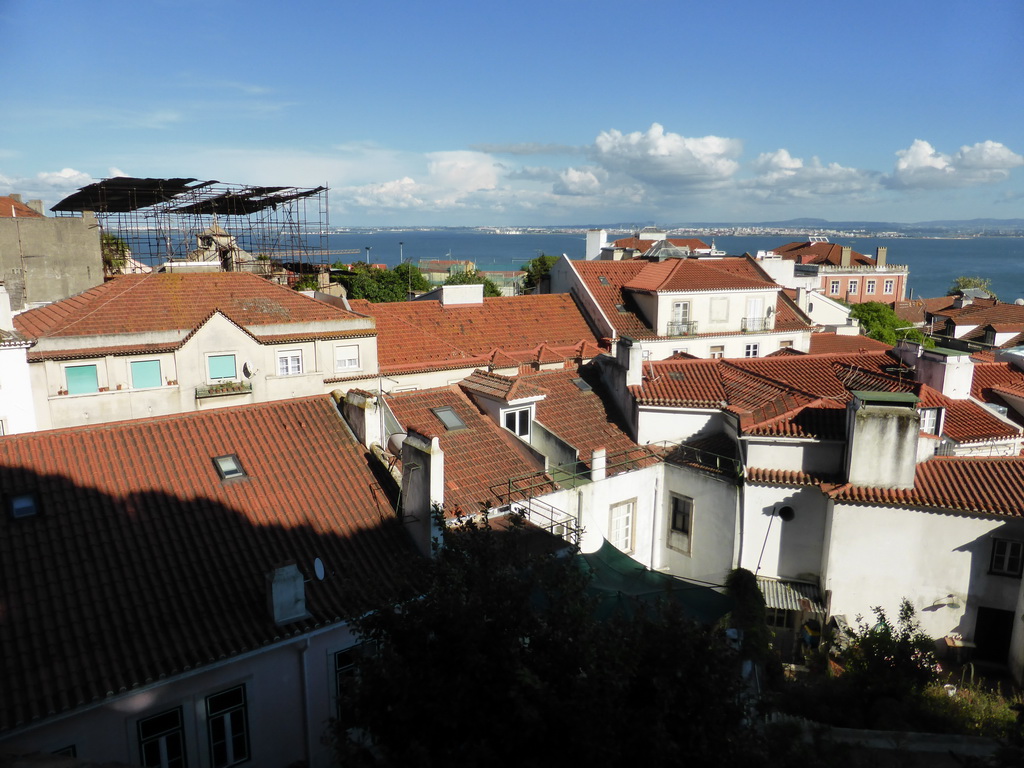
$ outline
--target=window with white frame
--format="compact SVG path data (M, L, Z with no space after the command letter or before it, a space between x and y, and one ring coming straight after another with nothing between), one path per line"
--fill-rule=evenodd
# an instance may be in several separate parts
M294 349L294 350L277 351L277 372L279 376L297 375L302 373L302 354L301 350Z
M236 359L234 354L213 354L207 356L208 378L212 381L233 380L237 378L237 372Z
M359 345L335 345L335 371L356 370L360 368Z
M710 357L713 359L719 359L724 357L724 345L712 345L710 348Z
M759 343L747 343L745 346L744 356L748 358L757 357L759 356Z
M130 361L131 386L136 389L145 388L153 388L163 386L163 381L161 375L161 365L159 360L146 360L142 361Z
M831 280L830 283L830 294L835 295L839 295L840 291L840 280Z
M186 764L184 728L181 707L138 721L137 727L140 750L140 764L146 768L184 768Z
M210 763L213 768L223 768L243 762L250 758L247 719L246 693L244 684L234 688L206 697L207 722L210 753Z
M989 573L1018 577L1022 576L1022 565L1024 565L1024 542L997 538L993 540L992 556Z
M779 345L780 349L792 348L794 345L794 340L780 340Z
M894 291L894 279L885 279L883 285L883 292L886 294L892 294Z
M521 437L529 439L530 435L530 425L531 421L530 412L530 408L523 408L523 409L504 411L504 425L506 429Z
M854 279L849 281L848 288L848 292L850 295L854 295L858 293L859 287L859 281Z
M936 435L940 435L941 423L941 409L934 408L920 409L920 430L929 434Z
M876 289L876 281L873 279L867 279L865 286L866 290L866 294L871 295L875 293Z
M636 500L632 499L610 506L609 540L612 545L627 554L633 552L634 542L634 532Z
M673 493L670 496L669 523L669 539L668 544L670 548L687 554L691 552L691 544L693 509L693 502L692 498Z

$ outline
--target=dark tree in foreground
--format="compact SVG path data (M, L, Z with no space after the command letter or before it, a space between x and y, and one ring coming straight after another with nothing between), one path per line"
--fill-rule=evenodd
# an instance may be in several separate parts
M344 276L341 280L346 289L348 299L363 299L373 302L397 302L407 300L409 293L429 290L429 283L416 266L407 262L398 265L390 270L380 269L357 262L351 266L352 274Z
M581 764L590 766L653 765L749 765L751 739L744 727L736 659L717 630L690 623L669 598L651 607L624 598L611 617L596 618L597 605L587 590L589 577L572 557L534 553L535 534L516 523L508 531L498 532L470 525L447 533L446 544L429 566L428 590L421 598L358 620L355 625L374 652L365 654L340 704L341 718L332 727L341 765L440 766Z
M499 286L491 279L478 271L466 269L466 270L452 273L444 282L445 285L455 285L482 284L484 287L484 297L499 297L503 295Z
M899 340L905 338L929 346L934 346L933 342L925 337L921 331L916 328L909 327L909 322L901 319L892 308L885 304L878 302L866 302L853 305L850 315L859 320L863 332L869 337L891 345L896 345Z
M543 280L549 275L552 268L558 261L559 257L542 253L522 266L522 270L527 274L524 280L524 289L531 290L540 285Z

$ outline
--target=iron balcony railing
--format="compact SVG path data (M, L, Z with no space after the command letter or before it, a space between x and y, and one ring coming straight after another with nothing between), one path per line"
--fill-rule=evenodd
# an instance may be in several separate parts
M772 329L770 318L766 317L756 317L754 318L742 318L742 332L746 333L753 332L762 332Z
M234 395L249 394L252 392L252 384L247 381L235 382L237 381L226 381L211 385L197 387L195 394L196 399Z
M687 321L685 322L669 322L668 325L667 335L672 336L692 336L697 334L697 321Z

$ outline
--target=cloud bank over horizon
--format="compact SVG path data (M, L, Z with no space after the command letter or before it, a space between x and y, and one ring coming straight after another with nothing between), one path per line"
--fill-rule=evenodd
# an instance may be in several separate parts
M745 139L725 135L685 136L654 121L647 130L627 132L614 128L600 129L591 144L582 146L528 142L474 144L466 148L412 152L366 142L338 144L318 150L205 147L176 153L170 146L158 161L117 157L119 168L107 167L105 175L182 176L203 169L204 177L251 184L329 185L332 219L350 224L532 224L613 221L624 219L750 221L775 218L784 206L788 217L874 218L906 199L940 199L956 190L993 188L993 200L997 200L997 188L1024 164L1024 157L1001 142L984 139L948 152L919 137L895 151L890 169L854 168L814 156L803 158L784 146L745 158ZM0 176L0 193L19 192L27 199L41 198L49 206L95 179L89 172L67 167L26 177ZM1003 193L1002 200L1011 201L1019 195Z

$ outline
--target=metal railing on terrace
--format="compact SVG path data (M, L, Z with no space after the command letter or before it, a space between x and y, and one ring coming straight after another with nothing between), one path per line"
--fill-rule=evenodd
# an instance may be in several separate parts
M743 464L737 459L684 443L675 443L667 441L663 441L652 445L661 446L664 460L675 463L690 464L695 464L722 474L738 478L743 476Z
M698 332L698 325L696 321L677 321L677 322L668 322L667 333L668 336L695 336Z
M773 326L770 317L756 317L754 318L742 318L741 330L745 333L754 332L761 332L771 330Z

